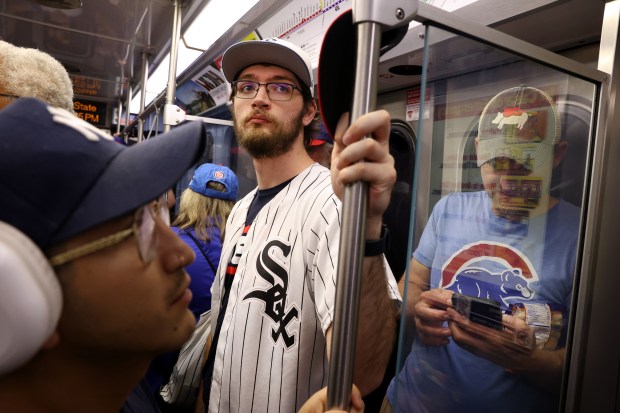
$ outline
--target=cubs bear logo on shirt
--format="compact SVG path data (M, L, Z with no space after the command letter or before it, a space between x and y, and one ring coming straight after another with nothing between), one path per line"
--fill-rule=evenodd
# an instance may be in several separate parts
M487 241L482 241L466 245L452 255L442 267L442 275L440 287L469 296L491 299L500 302L504 310L508 310L510 303L529 301L535 299L535 291L530 287L531 283L538 281L539 277L529 259L518 250L506 244Z

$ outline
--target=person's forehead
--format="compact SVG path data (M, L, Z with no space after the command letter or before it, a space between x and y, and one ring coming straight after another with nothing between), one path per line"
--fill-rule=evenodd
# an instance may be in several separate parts
M279 66L264 64L256 64L247 67L240 72L238 79L244 79L265 81L284 80L291 82L298 86L298 82L296 76L290 71Z

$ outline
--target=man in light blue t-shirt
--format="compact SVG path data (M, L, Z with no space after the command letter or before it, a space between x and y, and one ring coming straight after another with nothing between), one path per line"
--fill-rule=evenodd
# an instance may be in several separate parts
M482 113L476 142L477 156L485 191L452 194L440 200L435 207L411 261L407 307L407 321L414 320L417 334L404 366L390 385L387 398L394 410L405 412L537 412L556 411L565 356L565 332L572 292L580 212L578 207L549 195L551 172L562 160L568 144L560 140L559 121L553 100L543 90L522 86L502 91L489 102ZM482 311L469 299L455 294L495 301L488 311Z

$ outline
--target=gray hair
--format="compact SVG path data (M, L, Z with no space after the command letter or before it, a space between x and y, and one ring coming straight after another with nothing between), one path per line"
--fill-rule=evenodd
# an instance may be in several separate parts
M32 97L40 99L50 105L68 110L73 114L73 86L67 71L60 62L48 54L36 49L18 47L4 41L0 40L0 71L2 75L0 79L0 85L4 88L6 93L22 97Z

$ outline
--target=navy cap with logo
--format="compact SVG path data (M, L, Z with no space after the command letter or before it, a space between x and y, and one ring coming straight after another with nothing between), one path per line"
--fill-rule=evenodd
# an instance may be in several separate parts
M232 170L225 166L206 163L197 168L189 184L189 188L193 191L209 197L232 201L236 200L238 191L238 181L237 177ZM217 182L221 184L225 187L225 191L221 191L214 189L208 187L209 182Z
M18 100L0 112L0 220L9 223L27 235L42 249L70 238L105 222L131 212L162 194L201 156L206 135L202 123L194 122L175 128L169 132L130 147L119 145L113 138L64 110L51 107L36 99L29 98Z

